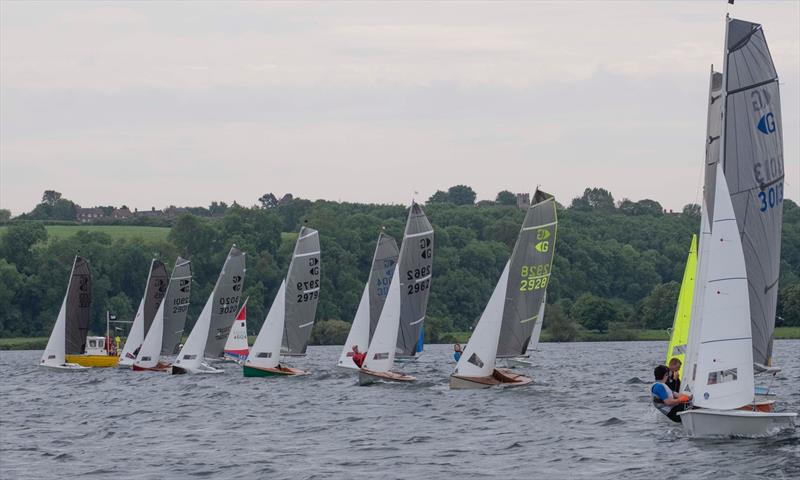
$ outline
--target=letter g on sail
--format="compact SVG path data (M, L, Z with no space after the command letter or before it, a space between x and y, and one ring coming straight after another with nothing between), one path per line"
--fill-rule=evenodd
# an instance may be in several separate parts
M758 122L757 126L758 130L764 134L768 135L776 131L776 125L773 113L769 112L761 116Z

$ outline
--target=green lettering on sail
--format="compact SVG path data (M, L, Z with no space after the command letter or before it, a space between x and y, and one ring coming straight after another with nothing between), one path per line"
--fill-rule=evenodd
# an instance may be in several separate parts
M672 330L666 358L667 365L672 358L678 358L681 362L681 368L679 372L680 378L683 378L683 371L685 351L688 340L692 306L695 283L695 277L697 262L697 236L693 235L679 294Z

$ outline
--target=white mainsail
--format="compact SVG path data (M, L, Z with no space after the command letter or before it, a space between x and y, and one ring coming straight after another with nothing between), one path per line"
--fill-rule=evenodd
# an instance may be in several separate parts
M284 329L285 319L285 310L286 302L284 301L286 289L286 282L284 279L281 284L280 288L255 341L245 361L245 365L263 368L276 368L280 360L282 333Z
M454 374L469 377L490 377L495 369L498 344L501 329L508 282L510 261L508 261L484 310L456 367Z
M158 309L166 293L168 280L166 270L163 263L157 260L153 259L150 266L144 292L119 359L119 367L128 368L132 366L147 334L152 326Z

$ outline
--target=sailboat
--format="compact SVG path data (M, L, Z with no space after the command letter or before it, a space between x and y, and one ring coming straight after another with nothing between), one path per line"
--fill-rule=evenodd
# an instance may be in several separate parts
M422 324L425 318L428 296L431 284L433 252L433 229L422 208L418 203L412 201L398 258L398 266L394 269L384 305L382 309L363 364L359 372L359 384L365 385L378 381L409 382L416 379L412 376L391 371L397 354L414 355Z
M173 374L194 373L222 373L223 370L212 367L205 361L204 356L210 353L213 355L223 348L235 316L238 311L245 273L245 254L234 245L231 249L216 283L187 340L170 369Z
M76 256L74 260L65 296L46 347L38 366L57 371L85 371L89 368L66 360L66 354L82 354L85 350L85 346L90 316L91 294L91 275L88 262L84 258Z
M531 352L537 350L540 340L542 329L546 305L546 292L542 299L539 310L535 319L530 343L528 345L525 356L513 357L506 358L506 362L509 367L531 367L533 364L530 359Z
M181 339L190 302L191 282L192 277L191 262L178 256L176 261L166 289L164 299L160 304L154 316L153 322L144 339L132 366L133 371L168 371L178 348Z
M362 294L356 313L337 365L343 368L358 370L359 368L352 360L353 346L357 346L362 353L367 351L376 327L388 293L390 284L397 262L399 251L395 239L385 233L381 233L378 238L372 261L370 273Z
M413 361L421 354L424 341L423 329L430 289L431 273L433 257L433 229L419 204L413 203L407 220L406 231L401 249L405 248L408 254L399 257L399 268L401 272L401 302L399 326L396 343L396 359L401 362ZM412 242L406 247L406 240Z
M300 230L286 278L282 282L276 296L256 339L243 364L243 376L248 377L289 376L302 375L309 372L280 364L280 359L283 343L285 352L296 355L304 355L314 322L320 289L320 247L318 231L304 226Z
M248 356L249 350L246 322L246 311L247 297L242 304L232 327L224 348L224 355L225 359L238 362L243 361Z
M679 378L683 378L683 370L685 362L685 354L688 338L691 317L692 301L695 284L695 277L697 266L697 236L693 235L681 284L667 351L665 365L668 365L671 359L676 358L681 362L681 366L678 372Z
M144 294L141 300L125 343L120 354L118 368L131 368L141 347L145 337L149 331L166 292L169 279L165 265L160 261L153 259L151 265L146 283Z
M543 314L543 303L552 268L557 228L556 204L553 196L537 189L534 195L534 202L528 209L511 256L505 267L497 284L450 379L450 388L455 389L471 389L486 388L497 385L514 386L526 385L532 382L531 378L495 366L497 359L503 356L514 357L524 354L531 340L537 317Z
M726 17L725 60L722 74L712 72L711 91L720 90L720 97L710 96L710 105L719 101L720 116L713 123L710 117L698 268L686 358L689 375L682 387L693 394L691 409L678 413L684 428L690 436L734 436L767 435L793 423L797 414L758 411L754 390L754 367L770 361L771 329L774 325L774 295L768 291L777 288L779 264L770 257L779 253L783 171L778 80L761 25Z

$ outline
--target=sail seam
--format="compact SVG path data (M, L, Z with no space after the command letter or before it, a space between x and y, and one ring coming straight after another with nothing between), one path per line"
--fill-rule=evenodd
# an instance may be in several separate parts
M544 224L527 227L522 228L522 231L528 231L534 229L546 227L550 226L555 225L557 224L557 220L556 222L552 222Z
M318 254L321 252L319 251L315 251L313 252L306 253L300 254L296 254L295 257L303 257Z
M753 338L751 337L739 337L737 338L731 338L712 340L701 342L701 344L717 343L720 342L733 341L750 340Z
M746 277L725 277L727 278L723 278L708 280L708 283L712 283L721 281L732 280L745 280L748 278Z
M775 82L778 82L778 77L774 77L774 78L750 85L745 87L741 87L734 90L729 91L727 95L733 95L751 89L755 88Z

